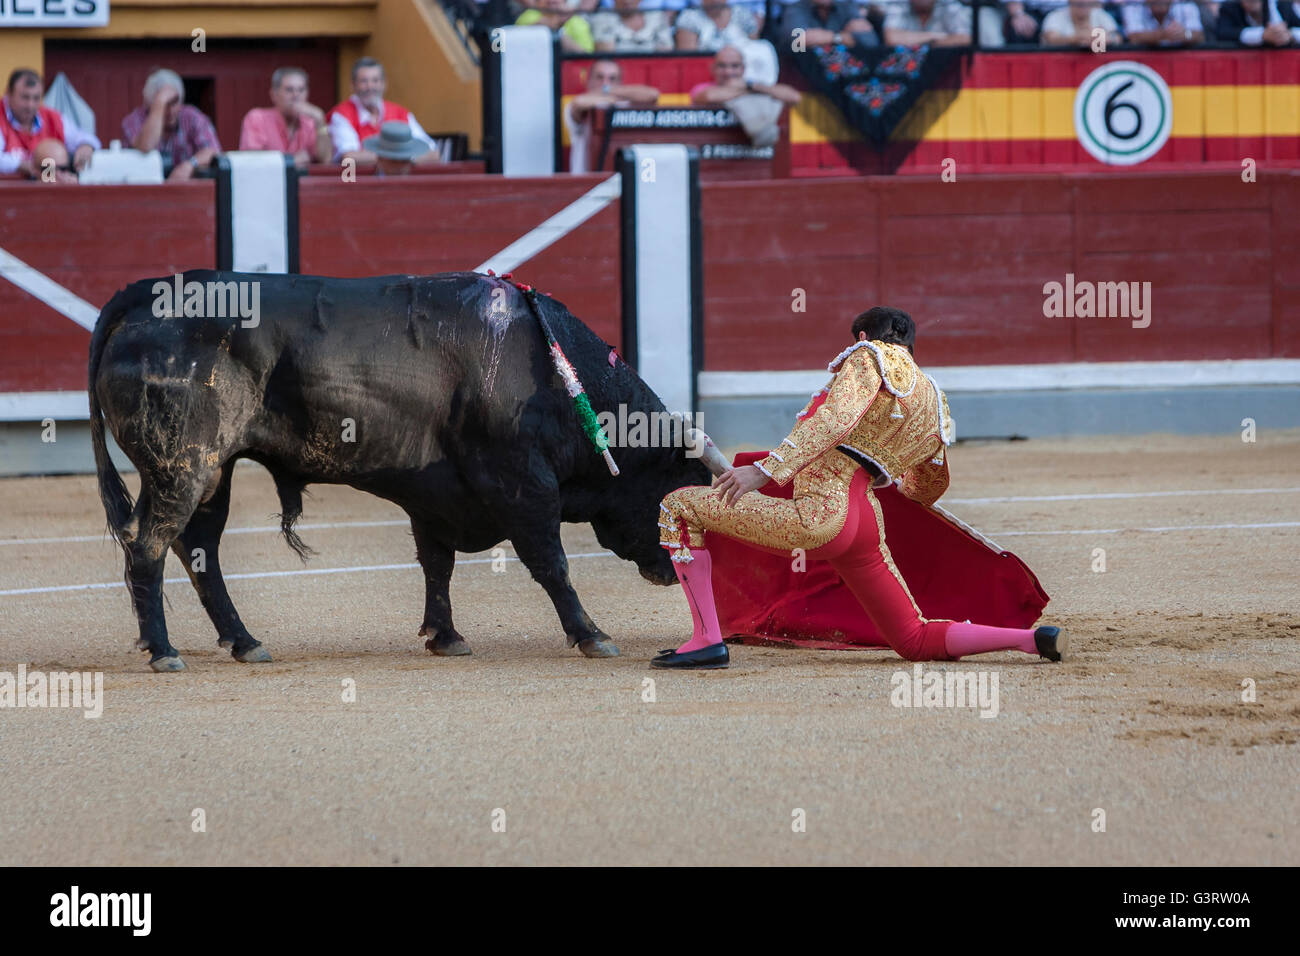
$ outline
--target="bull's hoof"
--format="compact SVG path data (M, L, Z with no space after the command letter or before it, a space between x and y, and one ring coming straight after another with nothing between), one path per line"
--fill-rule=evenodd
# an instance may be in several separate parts
M242 652L237 652L233 654L234 658L239 661L245 663L267 663L272 662L272 657L264 645L257 644Z
M472 654L472 650L466 641L457 636L446 638L442 637L426 640L425 645L428 650L437 656L464 656Z
M179 655L168 655L152 658L150 664L153 671L161 673L182 671L186 669L186 665Z
M588 638L579 642L577 646L584 656L590 658L606 658L619 656L619 650L613 642L606 639Z
M421 626L418 632L418 636L435 635L424 642L428 651L439 656L466 656L472 654L472 650L466 641L454 630L443 633L436 633L433 627L426 624Z

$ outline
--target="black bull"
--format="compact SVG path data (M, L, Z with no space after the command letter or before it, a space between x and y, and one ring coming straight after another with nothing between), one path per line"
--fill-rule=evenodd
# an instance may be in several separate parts
M244 457L265 465L276 483L285 540L303 557L308 551L293 530L308 483L346 484L394 502L408 514L427 592L421 634L437 655L470 652L453 625L448 589L456 551L483 551L507 539L554 604L569 643L588 656L613 656L619 651L586 614L571 583L559 533L561 522L590 522L599 541L657 585L676 580L666 550L658 546L659 501L676 487L709 483L709 471L687 447L615 447L621 475L614 478L583 433L571 400L554 371L545 337L524 293L507 281L471 273L346 279L190 271L183 283L238 282L257 315L191 316L162 289L174 279L141 280L116 294L99 316L90 345L89 400L100 493L113 534L126 554L126 577L139 625L139 648L149 651L155 671L185 667L168 639L161 596L167 548L179 555L223 645L241 662L271 659L241 621L224 586L218 551L229 508L233 464ZM534 298L585 386L596 411L664 412L658 396L598 336L554 299ZM140 496L134 503L105 449L104 423L141 474ZM209 311L195 298L190 312Z

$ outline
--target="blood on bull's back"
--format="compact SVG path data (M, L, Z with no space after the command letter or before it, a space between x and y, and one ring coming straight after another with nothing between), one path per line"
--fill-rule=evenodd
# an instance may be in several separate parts
M130 306L122 323L104 343L100 397L111 424L127 424L143 405L162 408L203 404L217 413L200 440L222 457L243 448L276 459L313 480L336 481L382 469L417 467L443 458L442 443L454 417L481 433L508 440L525 417L524 406L537 397L538 370L546 360L538 332L521 303L493 297L483 278L469 273L427 277L396 276L361 279L258 275L198 271L176 279L145 280L126 290ZM157 414L144 416L141 441L164 441ZM232 287L235 293L212 296L211 289Z

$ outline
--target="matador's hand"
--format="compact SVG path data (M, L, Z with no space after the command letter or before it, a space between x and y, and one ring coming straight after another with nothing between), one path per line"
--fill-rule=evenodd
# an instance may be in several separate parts
M714 481L714 487L721 492L724 504L731 507L742 496L763 486L771 479L752 464L728 470Z

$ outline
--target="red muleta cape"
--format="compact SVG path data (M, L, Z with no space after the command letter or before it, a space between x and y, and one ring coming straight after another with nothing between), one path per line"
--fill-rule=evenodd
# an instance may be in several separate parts
M891 485L874 491L883 512L887 542L897 567L925 618L963 620L994 626L1028 628L1036 622L1050 599L1031 570L1013 553L997 549L951 517L908 498ZM794 571L794 556L769 554L717 533L706 533L706 546L712 557L714 598L723 635L756 644L774 643L821 649L857 649L887 646L865 613L827 561L804 559L806 570ZM768 451L737 453L733 464L738 467L762 460ZM793 483L783 488L770 481L760 493L792 498Z

